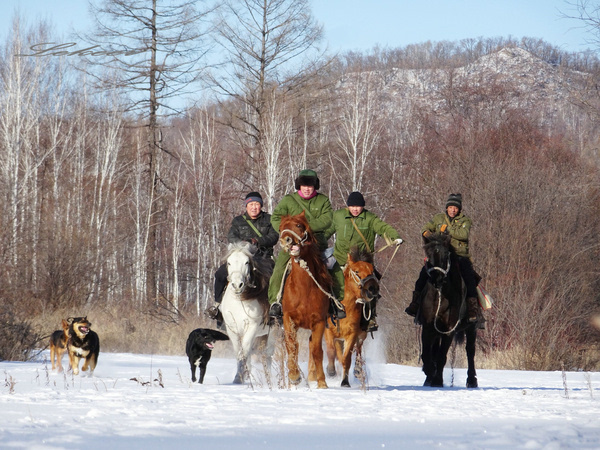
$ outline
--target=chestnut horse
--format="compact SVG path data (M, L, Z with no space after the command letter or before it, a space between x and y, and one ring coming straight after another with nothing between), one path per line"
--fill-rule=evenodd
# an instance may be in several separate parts
M457 256L450 244L450 235L435 233L429 238L425 240L424 248L427 259L426 268L428 275L428 281L424 291L419 318L422 325L422 350L423 370L426 376L424 386L443 387L443 370L447 360L447 353L455 337L459 342L466 334L466 349L468 365L466 388L474 388L478 387L474 361L477 329L475 323L466 322L466 312L465 291L458 263Z
M350 387L348 376L351 364L353 351L356 345L358 353L367 334L366 330L361 329L361 318L364 310L371 310L366 305L375 300L379 297L379 284L374 272L372 253L360 252L354 247L349 255L344 270L345 283L343 304L346 312L346 317L339 320L339 326L326 328L325 337L327 345L327 352L328 360L327 373L330 377L336 375L335 361L336 357L341 362L343 369L342 387Z
M309 368L308 381L317 381L318 388L327 388L323 366L323 353L322 342L327 320L330 301L328 292L331 292L332 279L322 259L318 244L311 230L303 212L295 216L286 216L282 218L279 231L281 248L290 254L289 273L286 279L281 302L283 315L284 336L287 353L288 378L291 384L299 384L301 380L301 374L298 365L298 348L297 329L302 328L311 330L311 335L309 341Z

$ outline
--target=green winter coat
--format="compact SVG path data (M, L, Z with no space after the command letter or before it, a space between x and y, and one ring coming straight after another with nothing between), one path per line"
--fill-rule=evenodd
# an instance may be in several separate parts
M319 193L315 196L308 200L303 199L296 191L283 197L274 210L271 216L271 223L274 229L279 233L279 226L283 217L289 215L297 215L304 211L310 227L319 244L320 249L324 251L327 247L327 239L324 232L331 226L333 211L330 201L327 196Z
M353 219L356 225L366 240L362 238L353 225L351 219L353 217L347 208L337 209L333 214L333 223L325 233L327 239L335 233L336 237L333 255L340 265L346 265L348 253L353 246L357 246L361 250L368 250L364 240L368 243L369 251L373 252L376 235L382 236L387 235L388 238L394 240L400 238L399 233L391 226L377 217L375 214L365 209L357 216Z
M451 244L458 256L470 258L469 251L469 234L472 223L470 218L469 218L462 213L457 214L452 220L446 213L438 213L426 224L423 227L421 231L422 234L427 231L434 232L440 232L442 225L447 224L447 230L451 237Z

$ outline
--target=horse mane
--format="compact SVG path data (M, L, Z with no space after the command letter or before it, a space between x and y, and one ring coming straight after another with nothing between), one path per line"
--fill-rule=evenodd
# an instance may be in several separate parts
M228 245L227 252L224 259L226 261L232 253L236 252L240 252L247 256L248 258L252 259L257 251L257 247L245 241L239 241L237 242L231 243Z
M287 224L300 224L304 226L308 236L301 248L300 257L306 261L311 270L314 270L313 275L320 285L326 290L330 290L333 285L333 280L328 270L321 257L321 252L317 241L304 214L300 213L299 215L291 216L284 216L281 221L280 230L285 229L295 229Z
M268 292L269 282L272 272L272 266L268 260L263 258L251 258L252 283L245 289L241 296L241 300L247 300L256 299L260 302L266 302L268 305Z
M373 253L368 251L365 249L361 250L356 246L352 246L349 254L351 258L355 263L360 261L370 263L372 266L374 263L374 258Z
M453 254L455 253L454 248L450 244L451 240L451 236L449 234L441 233L432 233L428 238L424 238L425 242L423 246L426 254L431 251L434 247L442 246L446 248Z

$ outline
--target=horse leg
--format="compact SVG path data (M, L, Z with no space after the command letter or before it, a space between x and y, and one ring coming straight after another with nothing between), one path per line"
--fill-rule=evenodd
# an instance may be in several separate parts
M233 381L234 384L242 384L244 381L244 375L246 371L246 359L242 357L239 357L237 361L237 372L235 377Z
M335 360L335 343L333 334L328 328L325 332L325 337L327 353L328 362L327 369L327 374L329 377L333 377L336 375Z
M357 338L355 333L345 340L344 350L342 362L343 370L343 378L341 384L342 387L351 387L348 379L350 366L352 361L352 354L355 344Z
M365 376L364 367L364 363L362 357L362 350L363 340L360 338L358 338L355 346L356 352L354 368L354 376L362 382L364 382Z
M476 340L477 330L476 325L470 325L465 332L466 334L466 351L468 363L467 379L466 386L468 388L478 388L478 383L476 374L475 363Z
M432 380L431 387L443 387L443 372L447 359L447 353L451 345L453 340L453 336L448 336L444 335L438 339L437 354L437 360L435 366L435 374Z
M295 385L299 384L301 380L301 376L298 364L298 348L297 333L295 325L288 317L284 316L284 337L287 354L288 378L291 384Z
M426 379L423 386L431 386L432 381L435 374L434 352L433 351L434 341L434 336L432 336L432 331L425 323L422 327L422 351L421 358L423 362L422 369L426 376Z
M323 352L322 343L325 326L325 321L314 324L312 332L309 342L309 350L314 364L314 368L316 371L317 387L321 389L328 388L325 378L325 374L323 368Z

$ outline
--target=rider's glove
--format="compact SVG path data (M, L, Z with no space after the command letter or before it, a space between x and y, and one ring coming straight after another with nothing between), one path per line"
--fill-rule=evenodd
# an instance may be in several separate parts
M397 246L403 243L403 240L401 238L397 238L399 239L394 240L395 245L397 245Z

